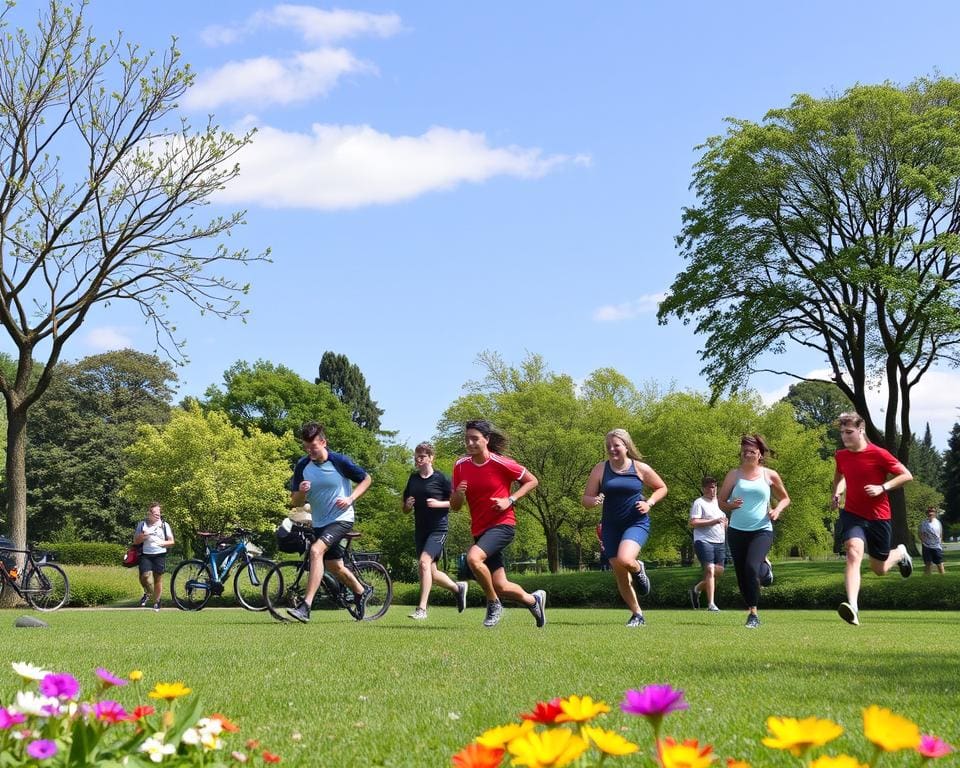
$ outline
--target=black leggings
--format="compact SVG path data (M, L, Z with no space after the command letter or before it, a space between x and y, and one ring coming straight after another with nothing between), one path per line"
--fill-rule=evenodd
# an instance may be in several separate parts
M766 574L767 568L765 560L773 542L773 532L769 530L745 531L732 528L727 528L727 537L733 560L739 588L747 607L754 607L758 605L760 589L759 583L762 576Z

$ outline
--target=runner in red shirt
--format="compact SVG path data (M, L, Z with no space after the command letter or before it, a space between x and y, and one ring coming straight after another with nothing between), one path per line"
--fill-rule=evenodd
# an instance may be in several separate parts
M539 485L538 480L525 468L502 453L507 439L487 420L473 420L465 424L465 442L467 455L456 462L452 478L453 492L450 498L450 509L458 511L466 500L471 514L471 530L475 542L467 554L467 562L486 596L487 604L484 626L493 627L500 621L502 614L501 596L528 606L539 628L546 623L545 612L546 592L538 590L531 594L507 579L502 556L502 550L514 540L516 521L514 510L516 502ZM510 489L514 481L521 485L511 494Z
M912 473L887 451L867 441L862 417L855 413L842 413L838 419L844 448L835 451L836 469L833 485L833 507L840 507L841 497L845 496L838 523L841 528L841 536L846 545L845 583L847 600L838 607L838 614L851 625L859 625L858 598L861 582L860 570L865 548L868 555L871 569L878 575L885 575L895 564L904 578L911 575L913 569L911 557L902 543L891 550L891 514L887 492L912 480Z

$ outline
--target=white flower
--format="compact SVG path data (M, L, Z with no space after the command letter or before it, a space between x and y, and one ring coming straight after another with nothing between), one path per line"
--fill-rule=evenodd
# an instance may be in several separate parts
M189 728L184 733L181 738L182 743L183 743L193 746L200 744L200 733L194 728Z
M448 718L453 721L458 721L461 717L460 713L454 711L450 711L449 713L448 711Z
M140 751L147 753L152 762L159 763L163 760L164 756L175 753L175 746L171 744L164 744L164 733L157 733L152 737L147 738L140 746Z
M31 680L38 681L42 679L49 673L34 664L27 662L12 662L11 665L14 672L25 680Z
M197 727L202 731L204 731L213 735L219 735L222 731L222 723L219 719L213 718L201 718L197 723Z
M60 704L57 698L44 696L31 691L18 691L15 702L10 708L14 711L26 715L40 717L46 717L55 716L60 713Z

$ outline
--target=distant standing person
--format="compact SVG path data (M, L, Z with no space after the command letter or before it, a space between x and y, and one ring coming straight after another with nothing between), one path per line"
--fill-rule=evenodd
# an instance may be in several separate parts
M896 565L904 578L911 576L913 565L906 547L902 544L891 550L892 526L888 492L912 480L911 472L885 449L869 442L866 437L863 419L857 413L847 412L838 417L841 439L844 447L835 452L836 469L833 484L833 506L840 509L841 537L846 549L845 586L847 601L840 604L837 614L851 625L859 625L858 595L861 583L860 569L865 549L869 559L871 570L881 577Z
M531 594L507 579L502 552L514 540L516 527L515 506L518 500L536 488L538 480L530 471L504 454L507 438L487 420L466 421L464 437L467 455L457 460L453 472L453 492L450 499L450 509L460 511L465 501L469 507L474 544L467 553L467 561L487 600L484 627L494 627L502 618L501 598L505 597L526 606L534 617L538 628L546 624L545 608L546 594L542 589ZM519 487L511 493L512 483L519 483Z
M628 432L623 429L614 429L606 434L605 443L608 460L598 463L591 472L582 499L583 507L588 508L602 505L601 521L602 550L606 553L614 573L619 593L631 612L627 627L638 627L644 625L645 621L638 598L649 594L652 588L639 555L650 534L650 509L668 493L667 486L653 469L643 462ZM648 496L644 494L645 485L649 490Z
M739 467L727 473L719 493L718 502L720 509L730 514L727 535L740 591L748 610L746 628L759 628L760 622L757 610L761 586L769 586L773 581L773 569L768 557L774 539L773 524L791 501L778 473L765 466L766 457L774 455L760 434L741 436ZM771 506L772 496L777 499L776 505Z
M719 611L715 600L716 580L723 575L726 552L726 535L727 517L720 508L717 499L717 481L712 477L707 476L702 479L702 495L692 503L689 519L689 524L693 530L694 551L703 568L703 578L690 589L691 603L694 609L699 609L701 592L706 591L708 603L707 610L713 612Z
M944 574L945 570L942 539L943 533L942 526L938 518L938 509L932 506L927 508L927 518L919 525L919 533L921 541L925 575L931 575L933 566L936 566L939 573Z
M145 607L152 597L152 606L155 611L159 611L161 606L162 585L167 549L175 544L173 533L169 524L162 520L160 503L154 502L150 504L145 520L140 521L135 528L133 545L142 545L142 551L139 563L139 579L143 589L143 594L138 605Z
M415 546L418 558L420 593L418 605L409 618L424 621L427 617L427 605L432 585L436 583L452 592L456 597L458 612L465 610L468 586L466 582L455 582L445 573L437 568L436 563L443 550L448 530L448 511L450 506L451 486L450 480L441 472L433 468L434 448L429 442L421 442L414 450L415 471L410 475L403 493L403 510L414 512L415 532Z
M321 584L325 567L354 594L355 620L363 620L366 603L372 593L372 587L363 585L343 562L344 549L340 543L344 536L352 530L355 519L354 504L371 485L371 476L347 456L328 449L324 427L316 422L307 422L300 429L301 444L306 455L298 459L291 482L291 506L298 507L310 502L313 530L316 537L310 548L310 573L303 603L286 611L291 617L303 623L309 622L312 601Z

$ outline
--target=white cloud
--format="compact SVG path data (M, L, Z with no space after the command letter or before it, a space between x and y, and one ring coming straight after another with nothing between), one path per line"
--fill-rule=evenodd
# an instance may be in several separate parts
M618 322L631 319L643 314L657 311L659 305L667 296L666 292L642 295L637 299L619 304L602 306L596 309L593 314L593 319L598 322Z
M929 370L911 392L911 407L910 416L912 432L922 439L926 423L930 424L935 445L943 448L954 423L960 420L957 393L960 389L960 372L937 369ZM885 384L879 382L877 387L868 391L867 402L874 419L881 418L886 406L887 390ZM776 389L760 393L762 400L769 405L786 396L790 386L797 380L784 378L784 384ZM807 379L831 380L831 372L825 369L817 369L805 374Z
M565 164L589 162L586 158L563 155L544 156L539 148L491 147L483 133L434 126L420 136L391 136L365 125L353 126L313 124L311 133L286 132L269 126L260 128L252 143L236 157L242 174L217 196L218 202L263 205L269 207L333 210L402 202L436 190L447 190L467 182L478 183L497 176L511 176L526 179L538 178Z
M358 73L376 73L377 69L373 64L358 59L344 48L324 48L302 53L286 59L263 56L229 63L199 76L182 101L187 109L211 109L227 103L254 104L259 106L303 102L328 93L344 75Z
M362 36L389 37L402 30L401 18L396 14L378 14L356 11L334 10L327 11L307 5L281 4L269 10L256 12L239 24L210 26L201 31L201 37L206 44L214 46L234 43L266 27L276 27L295 30L308 42L327 44L340 40Z
M134 347L132 339L125 329L109 326L102 326L89 329L84 338L85 344L95 350L101 352Z

